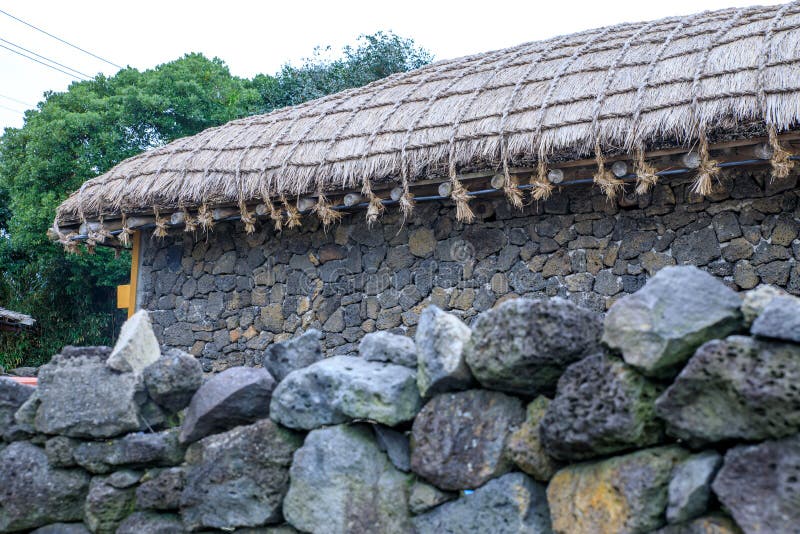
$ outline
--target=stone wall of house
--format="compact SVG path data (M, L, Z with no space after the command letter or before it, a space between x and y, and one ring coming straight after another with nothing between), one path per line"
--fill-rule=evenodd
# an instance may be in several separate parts
M164 239L145 237L140 306L152 311L158 337L166 345L181 348L200 358L207 372L254 361L268 345L313 328L322 330L324 347L329 354L349 354L364 334L378 330L391 330L413 335L422 309L431 302L467 321L511 296L542 297L561 296L590 309L606 310L615 300L642 287L648 277L668 264L698 265L736 289L749 289L766 282L800 294L800 254L797 176L772 184L767 170L728 171L710 199L691 194L689 178L665 180L649 194L609 203L596 188L580 186L557 191L550 200L515 211L501 198L472 201L478 220L469 226L456 221L450 203L420 203L404 225L396 209L388 209L378 225L368 228L360 211L326 232L312 215L305 218L303 228L275 233L269 224L260 225L255 234L247 236L239 223L218 224L210 235L176 233Z
M67 534L119 534L213 532L348 534L576 534L795 533L800 522L800 299L768 285L739 294L696 267L666 267L637 292L618 299L604 316L562 299L511 299L477 316L470 326L434 305L421 312L414 338L383 332L365 334L354 355L324 356L316 330L271 346L258 364L204 375L199 359L180 350L159 348L146 310L138 312L125 324L115 347L66 347L39 371L36 389L0 377L0 533Z

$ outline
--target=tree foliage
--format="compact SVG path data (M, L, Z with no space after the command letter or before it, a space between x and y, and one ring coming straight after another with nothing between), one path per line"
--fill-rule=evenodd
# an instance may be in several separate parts
M0 367L42 363L66 344L109 344L124 317L115 307L115 286L128 281L130 260L127 253L116 259L113 252L99 247L95 255L67 255L45 237L59 203L86 180L103 173L119 162L142 151L246 115L261 113L374 81L393 73L418 67L432 60L430 55L407 40L388 32L361 37L356 47L346 47L341 57L326 60L325 49L316 49L314 56L296 67L287 64L275 75L258 75L252 80L232 76L224 61L193 53L143 72L128 67L110 78L100 75L91 80L73 83L65 93L48 92L35 110L27 111L23 128L7 128L0 139L0 306L31 314L38 320L38 328L30 335L0 335Z

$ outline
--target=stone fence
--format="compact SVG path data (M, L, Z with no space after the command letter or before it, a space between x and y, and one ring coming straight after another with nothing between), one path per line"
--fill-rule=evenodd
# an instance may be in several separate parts
M0 378L0 532L67 533L179 533L183 532L314 533L661 533L790 533L800 524L800 299L768 285L740 294L696 267L666 267L637 292L617 300L605 316L563 299L510 299L476 316L470 325L432 305L421 311L414 339L385 332L366 334L353 354L325 357L317 330L267 347L254 367L234 367L205 378L198 358L173 348L162 353L146 312L139 312L125 324L115 347L66 348L40 369L38 389Z

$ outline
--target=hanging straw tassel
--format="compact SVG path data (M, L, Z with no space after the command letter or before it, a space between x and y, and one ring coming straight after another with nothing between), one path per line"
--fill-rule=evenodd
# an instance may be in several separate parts
M634 166L634 172L636 175L636 185L635 192L639 195L645 195L658 181L657 170L645 160L643 147L639 147L636 151Z
M291 204L285 197L286 196L281 196L281 200L285 206L286 214L286 224L287 228L292 229L301 226L301 216L295 204Z
M152 235L158 238L165 238L168 234L166 226L167 220L159 215L158 209L154 208L155 220L155 225L156 227Z
M536 175L533 175L530 183L532 187L532 198L536 201L546 200L551 197L554 187L547 177L547 165L544 159L540 159L537 164L537 171Z
M403 194L400 198L398 202L400 210L404 218L408 218L412 214L415 204L414 196L407 188Z
M692 192L703 196L709 196L713 191L713 180L719 172L719 168L716 161L710 158L708 144L705 131L701 129L699 139L698 153L700 160L697 175L691 189Z
M461 182L457 179L454 160L451 158L449 173L452 186L451 195L451 199L456 203L456 219L461 222L470 223L474 221L475 216L468 204L470 198L467 190Z
M318 193L318 198L312 210L321 221L326 228L332 224L339 221L342 218L343 214L339 211L332 209L330 204L324 193L320 190Z
M246 205L244 201L239 201L240 216L241 220L244 225L246 234L251 234L255 232L255 227L256 219L253 212L248 211Z
M523 205L523 193L514 179L509 173L508 162L504 159L503 164L504 178L503 190L510 204L517 209L522 209Z
M377 220L380 215L384 212L385 208L380 198L371 191L369 193L369 202L368 207L366 213L366 218L368 226L372 226Z
M79 253L79 247L77 241L73 240L72 238L77 235L74 231L67 234L59 233L59 242L63 247L66 254L71 254L75 255Z
M213 216L211 211L206 204L202 204L198 210L197 221L202 230L206 232L213 228L214 224Z
M184 218L184 232L191 233L196 231L198 226L197 220L191 216L188 210L184 207L182 210Z
M268 210L270 218L273 222L274 227L276 231L280 232L283 227L283 218L281 213L275 206L271 200L268 194L264 193L262 196L264 203Z
M113 235L111 233L106 227L104 223L104 217L101 215L99 218L99 229L97 233L98 240L102 243L106 243L108 239L113 239Z
M131 246L133 231L129 228L126 214L122 212L122 228L121 232L118 237L120 242L124 247L128 248Z
M772 179L784 179L789 175L794 166L794 161L791 160L792 153L782 147L778 139L777 132L774 126L770 124L769 129L769 145L773 153L770 161L772 168Z
M85 244L86 251L88 255L94 255L95 253L97 243L94 236L94 233L90 232L87 237Z
M623 181L615 177L605 166L605 161L598 139L595 149L595 156L597 167L597 171L593 178L594 183L598 185L603 193L609 200L613 200L621 191L624 185Z

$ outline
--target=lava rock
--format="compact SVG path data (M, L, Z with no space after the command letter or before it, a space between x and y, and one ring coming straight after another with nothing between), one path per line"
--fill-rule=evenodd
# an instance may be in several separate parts
M598 313L582 308L564 299L537 300L518 298L507 301L495 308L479 315L472 325L472 335L465 351L466 361L476 379L486 388L533 396L541 394L551 395L554 391L559 377L569 365L599 350L602 327L601 317Z
M182 493L180 512L187 529L196 530L204 527L227 530L242 527L252 527L279 522L281 518L281 506L289 484L289 467L294 453L302 443L302 438L294 432L281 428L267 418L247 426L241 426L220 434L209 436L192 445L187 452L186 463L186 482Z
M179 517L173 514L160 514L138 511L130 514L119 526L115 534L184 534L186 531Z
M543 396L539 396L527 406L527 417L517 430L510 435L507 446L507 454L517 467L535 479L544 482L549 481L560 467L560 463L547 453L541 443L540 436L540 424L551 401Z
M456 317L443 311L436 306L430 305L425 308L420 316L415 337L418 362L417 382L420 393L425 398L441 392L468 389L474 381L465 359L464 349L471 335L470 329Z
M763 312L756 318L752 325L751 332L757 336L778 339L800 343L800 298L788 295L774 297L764 308Z
M713 491L741 528L748 533L773 533L793 531L800 523L800 507L798 503L800 488L800 434L779 440L765 442L755 445L745 445L732 448L725 455L724 463L712 485Z
M435 397L425 405L413 422L411 467L413 471L441 489L455 490L476 488L510 470L511 462L504 453L509 436L525 420L525 411L520 400L501 393L484 390L470 390L465 392L442 394Z
M144 310L139 310L122 325L118 339L105 364L112 369L122 372L132 372L139 374L149 365L158 360L161 355L159 344L153 331L148 312Z
M115 487L108 483L107 477L94 477L91 482L85 505L85 512L84 519L89 529L96 534L112 534L116 532L118 526L133 510L135 499L135 490L131 488L121 489Z
M31 532L31 534L90 534L90 532L83 523L54 523L49 525L39 528Z
M36 389L31 386L22 385L11 379L0 377L0 438L10 441L15 441L14 437L18 434L20 427L15 421L14 416L17 411L29 398Z
M654 402L662 390L615 356L596 354L570 366L559 381L557 394L548 407L540 426L540 435L545 452L560 460L569 461L582 460L634 448L650 446L659 442L663 436L663 424L656 418Z
M186 408L189 404L193 396L203 383L203 376L202 365L194 356L177 349L170 349L165 355L144 369L143 375L148 394L158 405L174 413Z
M412 486L409 497L409 509L414 514L420 514L428 511L443 503L456 499L459 493L444 491L422 481L416 481Z
M674 376L683 364L702 343L711 339L724 337L736 330L741 324L740 300L736 293L711 275L694 266L664 267L648 281L642 289L633 294L622 297L613 304L606 316L602 341L612 349L620 351L625 361L646 375L661 378Z
M687 521L703 514L707 509L711 493L711 483L722 463L722 457L715 451L706 451L691 456L675 466L669 486L669 499L666 514L668 523L678 523Z
M37 431L47 434L56 434L81 438L109 438L140 429L139 407L136 401L136 395L141 390L140 377L132 373L121 373L111 369L105 363L110 351L109 347L65 347L60 354L54 356L49 363L41 367L38 375L37 404L34 424Z
M547 493L554 532L566 534L578 533L605 534L640 533L649 532L664 525L665 521L664 515L668 500L668 486L674 465L686 457L687 452L676 445L643 450L601 461L571 465L559 471L549 483Z
M119 467L171 466L182 462L184 455L184 451L178 440L177 428L155 433L133 433L117 439L93 442L85 442L78 445L73 452L73 456L76 463L85 469L93 473L102 474L108 473Z
M458 534L472 532L490 532L496 534L551 534L551 522L544 487L522 473L510 473L492 481L457 500L443 504L426 513L417 516L412 520L418 534Z
M406 336L391 333L384 331L380 331L366 334L359 344L359 355L363 358L369 361L375 361L391 363L412 368L417 368L417 360L416 347L413 339Z
M89 489L89 477L84 471L76 469L65 470L52 468L48 463L44 450L28 442L22 441L10 444L0 452L0 531L7 532L30 529L56 522L80 521L83 517L83 505Z
M339 425L311 431L302 446L295 454L291 469L291 483L284 502L283 511L287 521L301 531L351 534L381 532L412 533L407 498L414 477L394 468L376 443L369 427L361 425L351 426Z
M291 373L278 386L274 392L269 412L273 420L290 428L310 430L324 425L337 424L354 419L367 419L391 426L413 419L420 409L421 401L417 389L414 371L406 367L385 363L366 361L360 357L346 356L333 356Z
M405 473L410 471L410 448L409 439L407 435L403 433L381 425L372 425L375 436L376 442L381 450L385 452L394 466Z
M742 531L731 518L718 513L714 513L687 522L669 525L666 526L653 532L653 534L742 534Z
M268 417L271 397L276 382L266 369L243 367L232 367L212 377L199 388L189 404L181 430L180 439L182 443L189 443L212 434Z
M279 383L291 372L303 368L323 359L322 348L320 341L322 334L319 330L309 329L298 337L282 342L274 343L267 348L262 359L262 364Z
M800 431L800 392L797 388L800 378L800 345L767 341L741 336L732 336L724 340L713 340L701 346L674 382L656 402L657 414L667 422L667 432L676 437L698 444L734 439L755 440L781 437Z
M51 466L56 467L72 467L77 465L74 459L74 453L76 449L81 442L75 439L62 436L55 436L45 441L45 452Z
M741 308L743 319L743 327L750 328L757 317L763 312L766 307L775 297L787 295L786 291L778 287L764 284L743 293Z
M181 494L185 485L186 476L185 469L181 467L173 467L171 468L148 471L142 479L140 484L136 491L136 505L138 509L165 510L177 510L180 505Z

